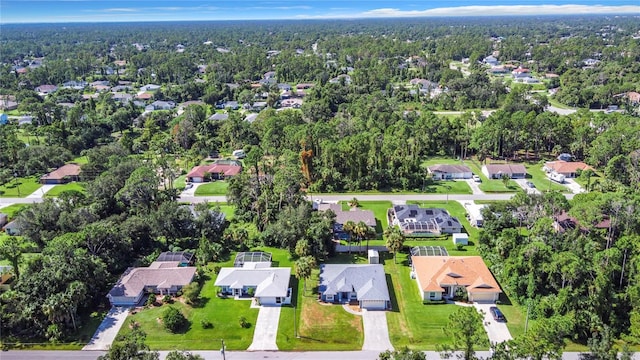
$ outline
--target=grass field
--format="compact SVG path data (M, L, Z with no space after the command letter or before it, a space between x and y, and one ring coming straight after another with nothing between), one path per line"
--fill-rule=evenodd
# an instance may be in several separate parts
M542 169L544 163L535 163L531 164L525 164L529 176L528 181L532 182L538 190L542 192L549 191L559 191L563 193L570 193L569 189L565 186L550 180Z
M39 182L39 178L35 176L26 177L18 178L0 186L0 197L26 197L34 192L42 186Z
M2 213L7 214L9 219L13 219L18 213L29 206L29 204L12 204L12 205L5 207L0 208L0 213Z
M85 156L80 156L75 158L69 163L75 163L80 165L87 164L88 162L88 158Z
M173 181L173 184L174 188L180 191L184 190L186 185L185 178L186 180L186 174L178 177Z
M73 182L71 183L57 185L50 190L45 194L45 197L58 197L62 192L69 191L78 191L82 193L86 193L85 186L83 183Z
M198 187L195 192L195 196L209 196L222 195L226 195L227 191L229 185L228 182L222 181L215 181L203 184Z

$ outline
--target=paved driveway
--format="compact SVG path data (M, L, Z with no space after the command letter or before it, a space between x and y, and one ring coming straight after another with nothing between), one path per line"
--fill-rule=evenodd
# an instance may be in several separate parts
M197 188L206 183L192 183L192 186L188 189L183 190L180 195L181 196L191 197L195 196L195 192Z
M566 178L565 180L565 184L564 185L569 188L572 192L572 193L576 194L581 193L585 191L579 184L575 182L575 180L570 178Z
M247 350L252 351L270 350L273 351L278 350L276 339L281 309L279 306L261 306L259 312L255 327L253 342L252 343Z
M374 311L362 310L364 333L364 343L362 349L363 351L367 351L371 350L378 351L393 350L393 347L390 341L386 316L386 311Z
M462 181L466 181L472 191L472 194L476 195L479 194L483 194L485 193L481 190L480 190L479 186L481 183L476 182L472 179L466 179Z
M32 193L26 197L32 199L34 198L39 199L39 198L43 198L46 193L56 186L55 184L52 184L48 185L43 185Z
M528 194L534 194L538 195L542 193L536 188L533 188L529 187L526 183L530 180L524 179L512 179Z
M492 303L482 303L474 302L473 306L479 311L483 311L484 313L483 325L486 332L491 343L498 343L506 341L512 339L512 338L505 322L498 322L494 320L489 310L490 306L496 306Z
M124 307L112 307L105 318L99 326L92 338L87 345L82 348L82 350L108 350L118 333L120 329L125 322L130 308Z

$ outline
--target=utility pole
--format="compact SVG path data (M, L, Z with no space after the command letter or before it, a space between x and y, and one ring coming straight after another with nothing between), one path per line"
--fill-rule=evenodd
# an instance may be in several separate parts
M220 339L222 344L222 347L220 351L222 355L223 359L224 360L226 360L225 350L225 346L224 339Z

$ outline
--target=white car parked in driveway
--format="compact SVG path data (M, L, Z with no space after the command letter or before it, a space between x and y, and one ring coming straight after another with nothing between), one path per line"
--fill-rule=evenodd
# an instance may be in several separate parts
M477 175L473 175L472 178L474 182L478 182L478 183L482 182L481 178Z

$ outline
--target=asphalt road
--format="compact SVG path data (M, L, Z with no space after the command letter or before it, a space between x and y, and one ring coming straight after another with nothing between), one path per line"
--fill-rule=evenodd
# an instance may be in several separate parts
M337 358L353 360L374 360L378 358L379 351L355 351L333 352L326 351L320 352L235 352L227 351L225 355L226 360L248 360L263 359L286 360L323 360ZM0 359L5 360L56 360L60 359L71 360L95 360L99 356L104 354L104 352L98 351L7 351L0 353ZM194 353L201 355L207 360L222 360L224 356L218 351L191 351ZM571 352L565 352L563 355L563 360L579 360L581 353ZM425 353L428 360L440 360L442 359L437 352L429 351ZM475 354L481 358L488 358L490 353L486 351L482 351ZM160 354L160 359L164 359L168 352L163 350ZM636 360L640 360L640 354L636 353L633 358Z

